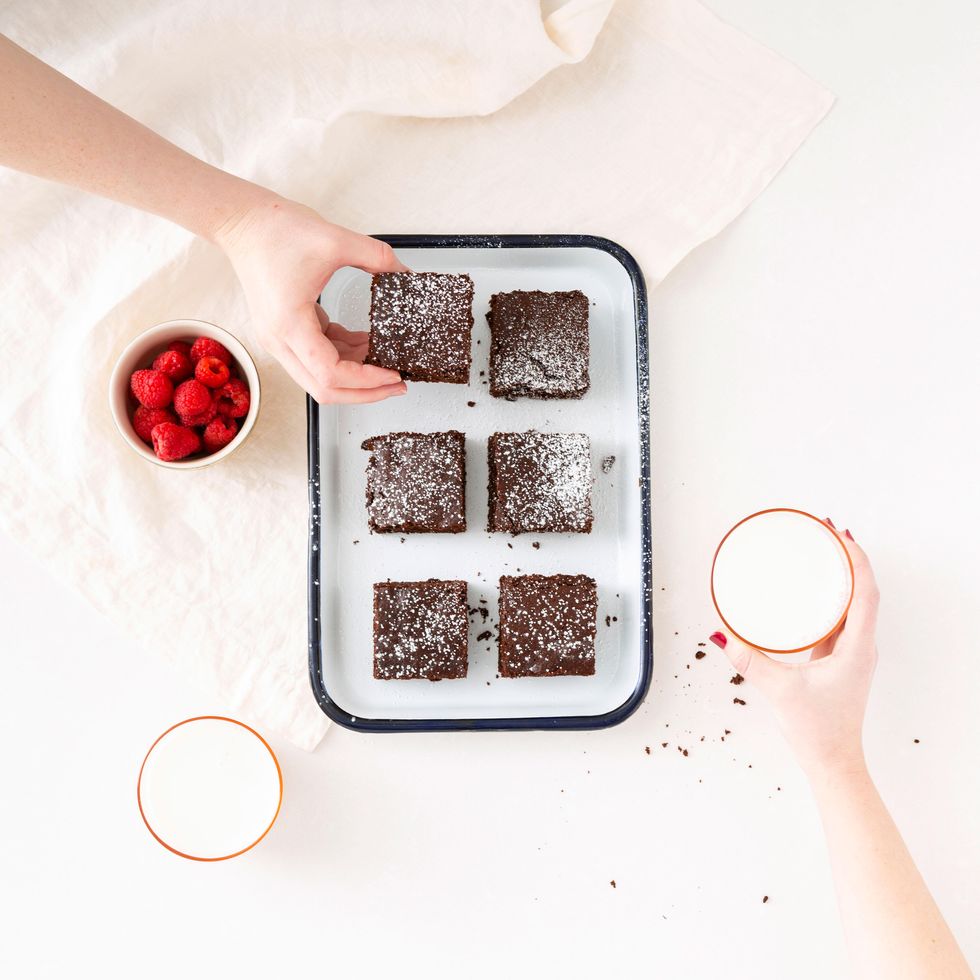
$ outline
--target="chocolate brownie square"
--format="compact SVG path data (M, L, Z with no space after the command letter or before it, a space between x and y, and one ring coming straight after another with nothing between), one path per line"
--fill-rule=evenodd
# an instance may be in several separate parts
M405 380L468 384L472 354L471 349L473 282L466 274L413 273L385 273L372 277L369 346L365 363L397 370Z
M490 367L490 392L492 396L514 400L521 397L545 399L581 398L589 389L589 354L588 299L580 290L562 292L520 291L493 294L487 316L491 332Z
M462 432L451 430L437 433L397 432L370 438L362 442L362 448L371 452L367 468L366 504L370 529L380 533L458 533L466 530L465 503L465 437Z
M579 433L543 433L533 430L519 433L493 433L488 444L489 482L489 513L488 530L517 534L527 532L591 532L593 521L591 496L592 472L589 436Z
M417 582L387 582L374 584L374 678L379 680L396 679L427 679L433 681L466 677L467 670L467 585L466 581L429 579Z
M590 675L595 673L594 641L596 633L597 593L595 580L585 575L524 576L501 576L499 587L499 653L498 672L503 677Z

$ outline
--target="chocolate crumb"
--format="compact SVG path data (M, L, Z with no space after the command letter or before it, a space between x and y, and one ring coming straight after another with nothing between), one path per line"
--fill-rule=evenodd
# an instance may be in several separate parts
M485 375L485 371L481 370L480 372L479 370L479 376L482 377Z
M697 643L698 648L699 647L705 647L706 645L706 643L704 642L701 642Z
M353 540L353 544L356 545L359 543L359 540L355 540L357 539Z
M489 686L491 686L491 682L490 681L486 681L486 685Z
M486 640L491 638L492 634L490 630L487 630L480 633L476 638L478 642Z
M651 751L649 746L645 746L645 750L644 748L646 754L649 755Z
M507 542L507 547L512 550L513 546L511 542Z
M667 747L669 743L665 742L663 743L661 743L662 748L666 748Z
M767 903L769 899L769 896L767 895L765 896L763 896L762 902L764 903L763 904Z
M539 550L541 545L540 546L540 542L536 541L532 542L532 546L535 550Z
M603 458L601 462L601 469L603 473L609 473L613 467L616 460L615 454Z
M613 889L617 888L616 881L614 880L610 880L610 882L609 882Z
M731 734L731 731L726 729L724 731L724 735L728 735Z
M737 705L743 705L741 706L747 705L745 701L736 697L736 698L733 699L733 703Z
M404 537L400 537L400 543L404 544L406 540L406 538Z
M914 738L916 739L913 739L914 744L920 744L920 740L918 738Z
M611 618L608 614L605 617L605 622L607 627L611 627Z
M468 407L475 407L476 403L475 401L468 401L467 404Z
M730 684L738 685L742 684L744 680L743 676L739 674L735 674L730 680Z
M701 650L697 650L695 654L695 659L699 660L704 658L706 655L705 651Z
M612 618L613 622L618 622L618 617L614 615Z

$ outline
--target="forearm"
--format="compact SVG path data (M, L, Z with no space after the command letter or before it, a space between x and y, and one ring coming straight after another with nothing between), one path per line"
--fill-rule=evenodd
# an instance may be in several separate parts
M913 861L867 770L862 767L850 772L827 772L811 775L811 783L824 826L843 925L857 977L915 978L940 977L949 980L972 977L970 969Z
M257 203L272 196L270 192L200 161L81 87L0 35L0 164L41 177L71 185L164 217L212 240L220 228Z

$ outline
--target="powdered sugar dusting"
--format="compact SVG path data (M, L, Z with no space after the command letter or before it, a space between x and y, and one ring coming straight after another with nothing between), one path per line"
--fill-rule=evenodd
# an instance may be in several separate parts
M521 291L494 294L491 298L491 308L487 318L491 329L490 392L493 397L581 398L589 388L589 348L588 299L580 290L563 292Z
M469 378L471 351L473 280L465 274L413 273L386 273L372 278L369 347L366 363L397 370L408 380L445 382L466 384Z
M465 530L465 437L462 432L452 430L439 433L398 432L369 438L362 443L362 448L372 452L368 463L366 497L370 528L380 533L460 532Z
M589 436L582 433L544 433L533 430L522 433L494 433L489 440L490 491L489 496L490 516L489 529L514 533L528 532L565 531L587 533L591 531L593 518L591 492L593 480Z
M595 579L584 575L526 576L503 576L500 580L500 607L499 673L505 677L577 675L592 675L595 671L595 649L597 594Z
M387 582L374 584L374 678L379 679L420 679L437 680L465 677L467 672L467 586L465 581L429 579L421 582Z

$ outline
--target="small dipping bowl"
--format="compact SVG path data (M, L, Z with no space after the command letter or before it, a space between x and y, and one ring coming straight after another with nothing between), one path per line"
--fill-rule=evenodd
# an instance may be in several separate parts
M233 719L219 716L204 716L184 720L163 733L150 748L140 769L137 790L139 810L146 826L155 839L174 854L196 861L219 861L238 856L256 846L272 828L281 807L283 783L280 765L270 746L255 730Z
M711 572L711 594L718 614L730 632L751 646L770 654L793 654L808 650L831 636L844 622L853 596L854 580L852 561L839 537L824 521L804 511L788 508L774 508L753 514L736 524L723 538L716 551Z
M259 376L253 360L245 348L235 336L215 324L195 319L176 319L153 326L139 335L123 350L112 371L109 383L109 407L117 429L128 445L143 458L162 467L181 469L198 468L215 463L229 455L242 445L254 426L260 408L260 387ZM250 389L250 407L246 416L238 420L239 428L234 438L227 446L209 455L192 457L175 461L165 461L158 458L151 447L141 440L134 430L131 419L136 404L130 392L130 377L137 369L150 367L154 358L166 349L169 343L176 340L192 341L199 336L209 337L222 343L232 356Z

